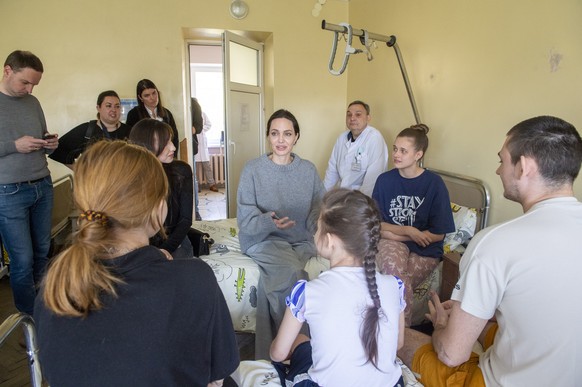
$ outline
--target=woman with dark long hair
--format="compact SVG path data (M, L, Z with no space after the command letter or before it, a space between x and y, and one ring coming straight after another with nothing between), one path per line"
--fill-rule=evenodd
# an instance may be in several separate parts
M237 194L237 220L239 228L239 238L242 252L251 257L259 266L261 274L258 285L255 345L255 358L260 359L268 359L270 345L284 316L285 308L285 298L298 279L307 278L304 268L309 258L317 254L313 238L315 231L319 205L325 191L321 180L313 163L298 156L292 149L300 137L300 131L298 121L292 113L284 109L280 109L272 114L268 121L266 135L272 151L246 163L241 174Z
M144 147L154 154L161 161L169 183L169 193L167 202L168 214L164 223L164 229L168 238L164 238L159 233L154 236L151 241L153 245L168 252L176 259L193 258L193 249L187 234L192 224L193 202L193 176L191 167L186 162L174 159L175 148L172 141L172 130L168 124L152 119L147 118L140 121L132 128L129 139L130 142Z
M138 105L130 110L127 115L126 124L132 127L140 120L146 118L150 118L164 122L170 126L172 130L172 141L176 149L174 154L177 158L179 147L179 135L173 115L168 109L163 106L161 96L159 91L155 84L150 79L141 79L136 86L136 96Z

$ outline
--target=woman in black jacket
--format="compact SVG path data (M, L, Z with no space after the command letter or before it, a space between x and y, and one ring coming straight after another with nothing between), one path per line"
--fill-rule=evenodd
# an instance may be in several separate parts
M150 79L142 79L137 83L136 90L136 96L138 105L128 112L126 122L128 126L133 127L139 120L146 118L150 118L167 123L171 127L172 133L172 142L175 148L174 155L177 158L179 147L179 137L175 121L171 112L163 106L161 99L160 93L155 84Z
M176 259L193 257L193 249L187 234L192 224L193 204L193 179L192 170L188 163L174 159L175 146L172 141L172 131L169 125L154 119L147 118L141 120L133 127L129 137L129 142L145 147L150 151L161 161L169 183L168 208L168 214L164 223L167 239L163 239L160 234L156 234L150 241L152 245L167 251Z
M100 93L97 99L97 120L93 120L83 123L72 129L59 139L59 146L54 152L49 155L50 158L71 168L74 162L85 150L87 146L101 139L120 140L126 140L129 136L131 127L120 122L121 112L120 98L116 92L112 90L108 90Z

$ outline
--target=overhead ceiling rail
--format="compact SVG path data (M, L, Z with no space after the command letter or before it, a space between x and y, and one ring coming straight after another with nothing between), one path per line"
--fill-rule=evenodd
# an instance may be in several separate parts
M393 35L388 36L369 32L362 29L357 29L346 23L335 24L327 23L324 19L322 22L322 29L335 32L329 64L329 70L331 74L338 76L342 74L347 67L349 56L353 54L366 53L369 61L373 59L370 50L371 46L378 42L384 42L389 47L393 47L398 61L403 79L417 125L422 122L420 118L401 52L396 41L396 37ZM339 70L333 70L333 64L336 53L338 40L343 37L346 41L346 47L344 51L344 58L341 66ZM365 49L356 49L351 45L353 36L359 37L361 43Z

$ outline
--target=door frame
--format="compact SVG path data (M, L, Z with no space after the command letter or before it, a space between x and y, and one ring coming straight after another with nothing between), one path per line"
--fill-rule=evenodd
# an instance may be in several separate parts
M263 57L260 62L260 80L262 89L261 100L260 133L264 133L266 106L272 106L273 93L265 89L264 85L268 74L273 74L272 67L273 61L265 61L265 50L272 52L273 41L271 32L231 30L200 28L184 28L183 31L184 38L183 55L185 65L183 78L184 94L184 120L185 128L192 128L190 96L192 92L191 87L190 57L189 50L189 45L205 45L222 46L224 51L222 36L224 32L229 32L250 40L263 46ZM225 142L224 146L225 152L226 186L227 194L226 192L227 217L236 217L236 210L232 216L230 208L236 209L236 189L238 186L238 180L233 184L228 184L228 147L228 127L226 119L226 113L227 105L225 100L225 111L223 116L225 125ZM259 148L263 154L265 150L265 140L264 136L259 136ZM192 143L192 135L191 130L185 130L185 137L191 145ZM192 152L188 152L188 162L191 166L195 162L193 157ZM223 58L223 71L226 71L226 65ZM226 92L227 85L225 81L224 87ZM240 89L244 89L246 85L242 85ZM235 195L229 195L230 191Z
M227 214L230 219L236 217L236 199L238 186L240 175L233 172L236 170L242 170L242 162L248 161L248 159L242 160L236 156L236 143L232 140L236 137L234 131L238 127L231 120L234 114L232 100L233 93L237 93L258 96L258 127L256 131L253 129L249 132L253 137L256 133L257 154L249 156L253 158L259 157L264 152L265 146L265 138L261 135L265 126L264 91L263 44L229 31L224 31L223 36L223 56L225 111L225 141L227 193ZM257 61L257 85L251 85L231 81L230 66L230 42L255 50L258 56Z

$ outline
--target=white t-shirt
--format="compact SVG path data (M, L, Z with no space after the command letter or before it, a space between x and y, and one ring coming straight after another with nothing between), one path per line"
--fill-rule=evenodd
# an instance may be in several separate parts
M360 267L336 267L320 274L318 278L306 283L303 298L303 313L297 316L300 321L304 319L309 324L311 339L313 364L308 372L312 380L323 386L355 386L380 387L393 386L401 376L401 369L395 361L398 341L399 316L406 306L403 295L404 286L400 280L393 276L376 274L381 304L385 317L380 319L378 342L378 363L379 371L370 363L366 361L366 356L360 337L360 331L367 307L373 305L367 286L364 269Z
M388 151L387 146L381 133L376 129L368 125L353 143L348 137L349 130L345 131L340 135L335 144L329 161L324 180L325 189L329 190L335 186L338 186L350 189L357 189L371 197L372 193L377 177L387 169L388 157Z
M525 214L513 220L484 230L475 236L460 262L460 278L452 295L452 299L460 301L462 310L482 319L488 319L496 315L499 327L494 343L480 358L480 366L487 386L573 386L582 384L582 335L579 330L582 319L582 299L580 295L580 287L582 271L582 203L572 196L545 200L535 205Z

